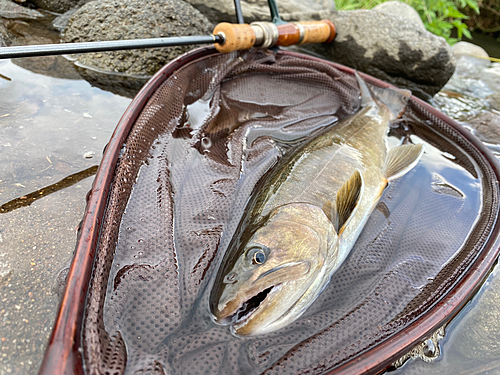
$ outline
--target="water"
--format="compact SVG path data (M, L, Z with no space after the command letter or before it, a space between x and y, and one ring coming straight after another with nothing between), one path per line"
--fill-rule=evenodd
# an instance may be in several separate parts
M60 270L70 262L76 239L76 228L83 216L86 194L90 189L103 149L130 100L93 87L81 79L54 78L48 75L63 75L60 70L45 71L45 76L20 67L9 61L0 61L0 93L0 236L0 374L35 374L38 370L53 324L59 301L57 280ZM42 70L43 60L37 59L35 65Z

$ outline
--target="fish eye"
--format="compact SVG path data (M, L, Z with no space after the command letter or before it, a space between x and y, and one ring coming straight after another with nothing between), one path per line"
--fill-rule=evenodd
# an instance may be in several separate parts
M257 245L251 246L246 252L246 256L248 260L249 261L254 265L260 265L264 264L267 260L270 250L265 246L259 244Z
M252 263L256 265L260 265L264 263L266 260L266 255L263 250L259 249L253 254Z

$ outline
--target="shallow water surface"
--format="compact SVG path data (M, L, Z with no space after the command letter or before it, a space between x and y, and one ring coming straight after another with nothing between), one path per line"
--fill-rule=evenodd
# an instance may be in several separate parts
M92 87L86 81L55 78L32 72L16 65L11 61L0 61L0 187L0 374L33 374L37 372L53 323L59 302L57 278L61 269L69 264L76 239L76 228L83 216L86 195L90 188L105 145L130 100Z

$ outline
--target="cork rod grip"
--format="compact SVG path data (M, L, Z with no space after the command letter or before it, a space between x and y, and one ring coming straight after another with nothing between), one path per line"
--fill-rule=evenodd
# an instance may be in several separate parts
M299 44L314 43L328 43L332 42L336 35L335 25L330 20L322 20L320 21L306 21L294 23L299 29L302 28L304 29L303 33L303 37Z
M225 41L221 44L215 43L216 48L219 52L228 53L237 50L241 50L248 49L254 46L257 47L268 48L274 46L288 46L296 44L315 43L330 43L335 37L336 33L334 24L328 20L311 21L288 23L277 26L269 22L257 22L250 24L239 24L221 23L217 25L213 32L214 35L222 35Z
M228 53L237 50L251 49L255 42L255 33L251 26L247 24L232 24L223 22L216 26L213 32L214 36L218 34L224 37L224 44L215 44L215 48L222 53Z

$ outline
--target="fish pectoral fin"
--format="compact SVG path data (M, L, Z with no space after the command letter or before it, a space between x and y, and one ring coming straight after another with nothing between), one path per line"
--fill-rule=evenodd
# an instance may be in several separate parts
M341 186L337 193L335 204L335 210L331 210L333 216L332 218L332 222L339 236L353 215L361 199L363 191L364 185L363 179L360 171L356 169L349 179Z
M383 169L383 173L386 179L389 181L399 178L411 170L418 162L423 152L423 145L421 144L416 145L410 144L406 144L395 147L389 150L385 162Z

